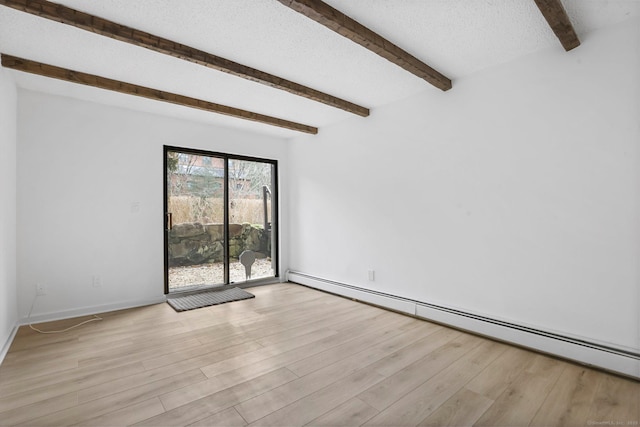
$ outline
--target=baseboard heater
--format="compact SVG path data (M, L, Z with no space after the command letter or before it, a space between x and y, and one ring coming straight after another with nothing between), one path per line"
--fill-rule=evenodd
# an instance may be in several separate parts
M317 277L289 269L286 277L289 281L408 314L454 327L488 337L599 368L636 379L640 379L640 353L629 349L623 349L525 326L467 312L371 290Z

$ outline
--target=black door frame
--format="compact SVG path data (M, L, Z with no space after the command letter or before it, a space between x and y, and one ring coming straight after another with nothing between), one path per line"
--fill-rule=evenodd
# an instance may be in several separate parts
M278 164L277 160L254 157L209 151L200 149L163 145L163 208L164 218L163 222L164 246L164 293L169 295L169 259L168 255L169 229L168 201L167 162L167 152L173 152L205 156L223 158L225 171L224 178L224 216L223 233L225 243L223 249L224 275L224 286L230 285L229 268L230 263L229 248L229 176L228 169L230 160L250 161L271 164L273 174L272 179L274 184L271 196L273 217L272 222L272 238L271 257L275 257L274 278L279 278L279 208L278 197L279 193ZM257 278L256 283L262 280Z

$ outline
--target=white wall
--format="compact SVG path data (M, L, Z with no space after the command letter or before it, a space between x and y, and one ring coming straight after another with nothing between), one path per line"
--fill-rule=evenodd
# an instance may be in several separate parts
M0 68L0 224L0 360L2 360L2 351L18 321L17 309L16 272L16 124L17 92L15 84L6 71Z
M154 301L163 298L163 145L197 148L280 160L280 175L285 178L286 141L268 137L60 97L20 90L18 106L18 256L17 264L19 313L22 318L26 317L36 294L36 283L44 283L49 294L37 298L33 311L34 319L59 317ZM102 287L94 288L91 282L94 275L102 276ZM133 203L139 203L139 211L132 210Z
M470 312L626 348L640 349L639 327L640 191L640 24L637 20L582 37L583 45L568 54L559 46L454 82L453 89L444 93L428 89L421 95L373 111L368 119L356 118L322 130L318 136L293 139L289 155L291 187L290 202L290 268L317 277ZM375 281L367 281L368 269L376 270Z

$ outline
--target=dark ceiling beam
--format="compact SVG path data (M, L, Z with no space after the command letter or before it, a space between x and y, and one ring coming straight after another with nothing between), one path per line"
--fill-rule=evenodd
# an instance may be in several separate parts
M45 64L4 54L1 54L1 63L3 67L65 81L113 91L146 98L207 111L296 131L317 135L318 129L314 127L265 115L185 96L107 78Z
M562 4L560 0L534 0L537 6L555 34L566 51L572 50L580 45L580 41Z
M434 86L444 91L452 87L451 80L420 60L361 24L327 4L319 0L277 0L282 4L319 23L377 54L428 82Z
M365 117L369 115L369 109L353 103L288 80L185 45L129 27L58 4L43 0L0 0L0 4L12 8L88 31L194 63L275 88L361 116Z

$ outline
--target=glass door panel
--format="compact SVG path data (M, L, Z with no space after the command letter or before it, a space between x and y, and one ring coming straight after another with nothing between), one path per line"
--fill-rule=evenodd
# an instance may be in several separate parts
M276 206L274 202L275 188L275 168L272 163L249 160L229 159L228 168L229 190L229 258L230 283L236 283L276 276L275 260L271 252L275 253L275 231L274 210Z
M167 169L167 221L168 243L167 241L168 292L188 290L203 287L221 286L225 284L225 232L224 228L225 184L225 158L173 151L166 151Z

